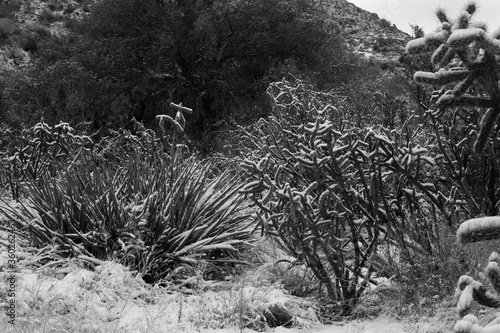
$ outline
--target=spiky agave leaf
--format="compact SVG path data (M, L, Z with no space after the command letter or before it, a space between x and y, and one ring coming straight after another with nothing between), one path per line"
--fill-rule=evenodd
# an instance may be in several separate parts
M117 258L137 270L159 277L165 277L174 266L180 262L195 263L215 252L222 253L217 259L239 260L237 250L252 241L253 230L249 226L249 215L244 213L243 197L238 193L241 187L239 179L226 172L209 180L210 164L188 160L186 164L178 161L173 164L165 157L152 162L137 157L130 160L129 165L115 170L91 170L97 166L80 165L71 172L51 178L45 177L36 182L27 183L29 196L25 211L32 212L26 216L13 208L0 208L0 212L16 221L30 232L36 245L54 244L67 256L78 256L82 255L104 259Z

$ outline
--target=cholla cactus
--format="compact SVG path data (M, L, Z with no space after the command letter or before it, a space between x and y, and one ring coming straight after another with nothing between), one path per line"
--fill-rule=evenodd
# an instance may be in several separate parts
M474 145L474 149L477 153L483 149L500 111L500 92L498 81L500 46L500 28L491 34L487 34L485 25L473 23L471 19L477 8L476 2L469 2L466 6L464 12L460 14L456 21L449 20L443 9L437 9L436 14L442 25L441 31L428 33L424 37L413 40L408 43L406 49L408 53L412 54L434 50L431 60L436 72L418 72L413 76L416 82L442 87L433 93L432 102L437 106L437 114L441 113L447 108L454 107L473 106L487 109L479 124L479 132Z
M484 327L480 326L477 319L474 315L468 314L474 300L485 307L500 308L500 297L491 293L481 283L466 275L462 275L458 281L455 296L458 300L457 305L458 314L463 318L457 322L453 328L453 332L468 333L483 332L500 333L500 316ZM500 238L500 217L483 217L468 220L461 224L457 232L457 239L462 243L468 243L491 239ZM486 275L490 280L497 294L500 293L500 280L499 257L498 253L494 252L489 256L489 262L485 271Z

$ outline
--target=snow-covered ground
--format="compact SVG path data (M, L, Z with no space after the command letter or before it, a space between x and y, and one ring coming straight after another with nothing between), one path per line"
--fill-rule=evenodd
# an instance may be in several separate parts
M432 314L431 318L417 316L415 320L399 320L392 310L384 311L378 318L337 322L331 325L322 325L317 316L318 303L314 298L301 298L290 295L279 282L271 282L269 269L276 265L265 264L242 275L229 278L225 281L205 281L201 275L188 277L181 283L166 282L161 286L147 285L138 274L115 262L94 260L90 258L68 259L58 258L56 254L48 248L41 252L35 249L26 250L20 238L16 238L15 253L9 253L9 232L0 231L0 313L0 333L11 332L47 333L51 332L106 333L110 332L133 333L231 333L235 332L318 333L416 333L449 332L457 319L454 308L444 309L443 314ZM279 327L270 328L266 323L265 315L272 306L284 307L293 318L292 328ZM15 299L15 325L10 324L12 317L7 316L3 308ZM9 279L12 275L10 257L14 258L15 271L14 297L8 294L12 287Z
M71 261L58 265L48 266L35 272L25 269L16 276L16 312L15 327L8 323L9 319L4 312L0 313L0 332L79 332L94 333L101 332L154 333L209 332L216 333L245 332L250 333L260 331L283 333L295 333L302 332L321 333L438 332L438 324L430 320L414 323L399 321L389 314L381 316L373 320L359 320L328 325L321 325L315 315L313 302L292 296L278 286L268 286L254 287L254 281L244 279L223 284L213 283L199 279L190 281L197 291L191 291L183 287L162 288L148 286L140 278L121 265L113 262L104 262L92 271L85 269L76 261ZM293 314L296 325L292 328L259 326L258 314L271 304L279 304L285 306ZM248 328L239 329L239 323L247 323L256 322ZM0 295L5 295L5 290L0 290ZM4 296L0 301L9 301Z

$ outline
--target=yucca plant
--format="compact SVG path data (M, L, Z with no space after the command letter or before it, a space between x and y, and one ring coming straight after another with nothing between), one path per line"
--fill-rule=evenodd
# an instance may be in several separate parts
M62 255L102 259L116 259L141 272L148 281L154 282L169 276L176 267L181 264L196 265L205 260L218 266L239 261L238 249L251 243L253 239L250 216L245 211L244 199L240 192L242 180L225 172L212 177L209 162L198 161L196 157L181 158L182 146L179 142L183 129L182 112L190 112L188 108L172 105L178 112L175 120L166 115L161 115L160 120L167 118L174 126L174 139L169 143L170 155L164 153L162 146L151 137L146 138L146 147L123 130L121 135L126 135L129 146L138 145L133 155L125 159L121 153L116 155L119 161L108 161L100 155L92 159L85 158L85 163L72 163L71 167L51 175L43 174L24 183L27 195L20 211L4 203L0 211L29 233L34 246L41 247L51 244Z
M51 244L67 256L84 256L102 259L117 259L148 276L154 281L166 277L181 263L193 264L212 258L214 264L238 258L238 248L249 244L253 241L250 216L244 213L243 197L239 193L241 181L225 173L208 180L209 164L192 160L175 166L175 172L169 168L170 160L166 158L153 163L136 158L126 167L114 172L95 166L84 165L74 168L73 172L54 178L45 176L37 181L25 184L27 196L23 213L5 204L0 209L2 213L18 223L19 227L29 232L34 246L41 247ZM218 251L219 257L211 256Z

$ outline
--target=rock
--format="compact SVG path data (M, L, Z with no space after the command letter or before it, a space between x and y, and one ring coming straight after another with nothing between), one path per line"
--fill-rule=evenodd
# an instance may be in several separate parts
M331 16L333 21L339 22L340 28L340 32L349 48L358 54L366 57L384 61L391 60L397 60L405 48L406 44L411 38L408 34L399 30L387 20L380 18L377 14L366 11L345 0L325 1L325 7ZM371 41L367 41L368 37Z
M7 44L14 47L17 46L28 52L34 52L37 48L37 44L35 38L29 33L22 30L17 26L15 22L10 19L6 18L0 18L0 42L3 44Z
M0 18L0 38L4 38L5 39L10 37L11 35L18 34L21 32L17 25L16 26L15 22L10 19L6 18Z
M282 305L278 303L269 306L263 313L263 314L266 319L267 324L272 328L280 326L291 327L293 323L293 317L291 313Z
M24 33L11 35L7 40L9 45L13 46L17 46L24 50L24 51L31 52L35 52L37 49L37 44L35 39L30 35L23 32Z

